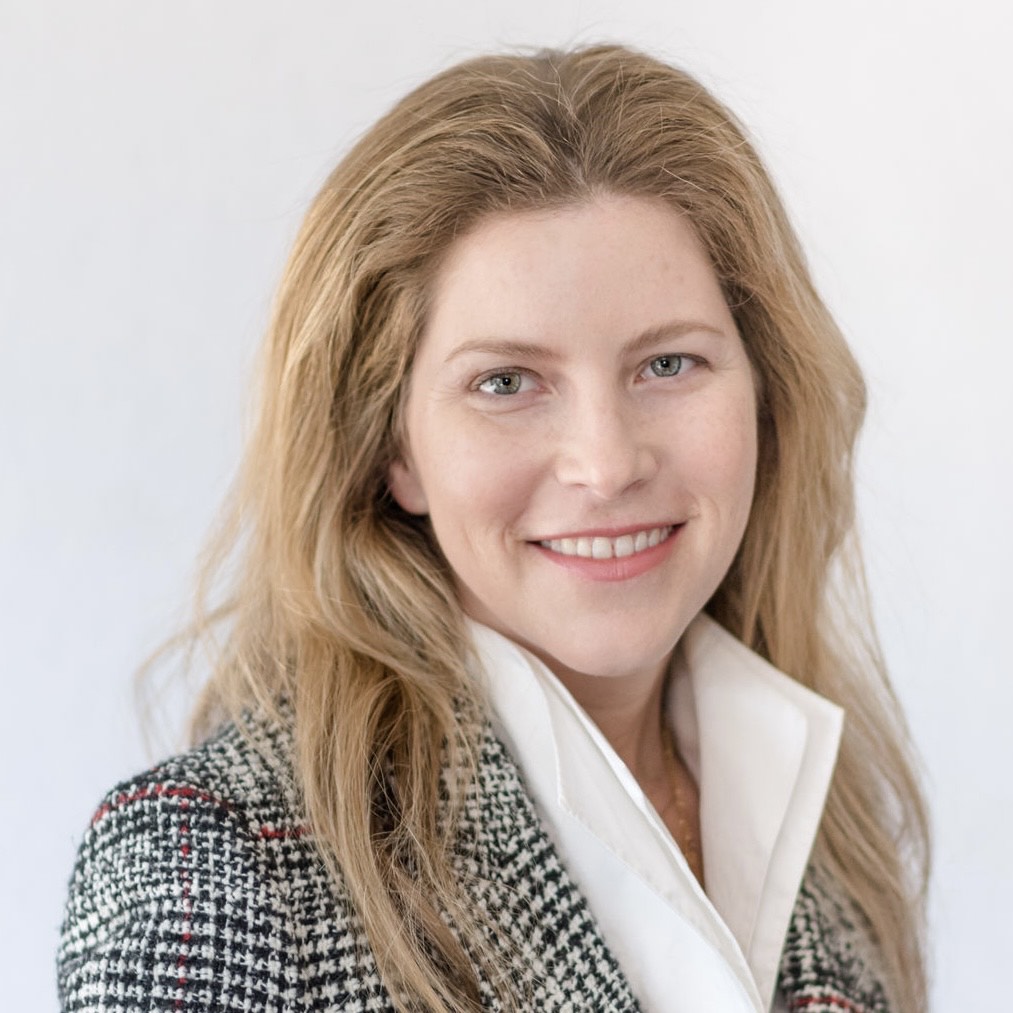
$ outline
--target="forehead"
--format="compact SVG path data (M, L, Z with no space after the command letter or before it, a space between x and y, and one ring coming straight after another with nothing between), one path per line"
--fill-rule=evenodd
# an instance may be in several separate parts
M434 276L423 346L492 338L550 341L609 334L621 337L677 319L698 319L716 326L734 328L718 279L695 229L686 218L658 199L609 195L558 209L491 215L453 243Z

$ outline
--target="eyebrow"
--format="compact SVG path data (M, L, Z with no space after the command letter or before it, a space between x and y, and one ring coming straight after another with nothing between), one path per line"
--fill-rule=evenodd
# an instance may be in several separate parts
M485 353L508 358L520 358L533 361L554 362L563 358L560 354L538 342L491 338L480 338L467 341L455 348L447 357L447 362L467 353ZM634 354L652 347L665 340L676 340L690 333L704 332L719 337L727 337L727 331L699 321L672 321L648 328L625 343L622 348L622 354Z

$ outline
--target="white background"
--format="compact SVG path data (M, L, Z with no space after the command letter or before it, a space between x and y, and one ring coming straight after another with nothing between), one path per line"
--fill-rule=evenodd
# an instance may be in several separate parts
M77 842L102 791L151 760L137 729L131 671L182 616L195 556L239 454L252 356L288 244L309 198L350 141L411 85L451 62L489 48L616 39L639 44L694 71L749 123L784 193L823 291L857 350L871 384L872 408L860 459L861 504L873 593L889 662L924 759L938 843L933 897L936 1010L994 1008L1007 984L1013 885L1009 862L1013 763L1009 577L1013 569L1012 397L1013 131L1010 7L981 0L943 4L858 0L834 4L784 0L629 0L619 2L287 2L256 0L0 0L0 642L3 652L0 977L5 1010L55 1010L52 963L66 881ZM156 750L178 744L178 699Z

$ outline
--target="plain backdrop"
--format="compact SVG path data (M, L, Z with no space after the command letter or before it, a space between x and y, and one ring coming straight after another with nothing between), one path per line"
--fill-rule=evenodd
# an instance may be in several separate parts
M138 662L181 620L198 549L231 476L245 427L252 359L286 250L308 199L352 140L411 85L458 59L492 48L614 40L635 43L694 71L747 122L784 193L820 286L866 369L873 401L860 457L861 512L876 610L889 662L923 759L938 845L932 898L936 1009L994 1008L1007 985L1013 886L1010 860L1013 676L1010 626L1013 500L1013 283L1013 84L1010 5L976 0L945 4L857 0L836 4L783 0L659 0L384 3L155 0L0 0L0 643L3 651L0 1002L8 1010L55 1010L53 956L74 849L102 792L155 758L139 734L131 680ZM156 753L179 745L183 694L171 696Z

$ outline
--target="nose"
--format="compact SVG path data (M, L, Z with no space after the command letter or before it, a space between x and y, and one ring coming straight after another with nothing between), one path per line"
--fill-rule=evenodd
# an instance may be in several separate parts
M651 442L648 420L619 393L599 394L581 399L579 405L571 406L561 430L556 450L556 477L563 485L583 487L600 500L614 500L630 489L652 478L657 471L659 459L657 449Z

